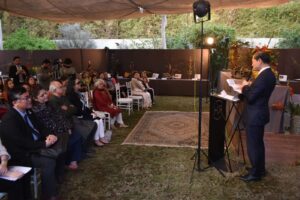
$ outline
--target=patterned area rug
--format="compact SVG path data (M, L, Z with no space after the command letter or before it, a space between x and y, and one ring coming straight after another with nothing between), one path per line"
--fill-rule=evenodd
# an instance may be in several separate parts
M198 143L198 112L189 112L167 111L147 111L143 116L135 127L122 144L139 145L157 146L174 147L191 147L195 148ZM208 148L208 127L209 113L205 111L202 115L202 135L201 148Z

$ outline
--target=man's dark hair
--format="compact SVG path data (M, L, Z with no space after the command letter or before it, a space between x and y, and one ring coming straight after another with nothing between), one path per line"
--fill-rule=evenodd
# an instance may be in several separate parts
M269 54L265 52L256 52L253 56L254 59L257 60L261 59L263 62L263 63L270 64L271 60L271 58Z
M21 95L27 92L27 90L25 88L21 87L14 87L13 89L9 90L8 95L8 100L10 105L13 106L13 101L15 101L19 99Z
M15 56L14 58L13 56L13 61L17 60L15 59L20 59L20 56Z

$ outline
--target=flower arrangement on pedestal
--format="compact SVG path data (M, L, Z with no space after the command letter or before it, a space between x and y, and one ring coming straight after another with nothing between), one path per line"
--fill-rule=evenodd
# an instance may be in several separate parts
M246 54L245 55L245 51L241 50L244 48L244 49L249 47L249 42L245 42L239 40L232 42L232 43L230 47L229 56L230 57L228 57L232 72L232 76L234 77L239 76L247 77L251 70L249 66L249 61L251 57L248 52L248 50Z
M292 87L289 87L290 91L288 106L288 110L290 114L290 132L293 133L300 133L300 105L299 103L295 103L293 98L294 94L294 91Z

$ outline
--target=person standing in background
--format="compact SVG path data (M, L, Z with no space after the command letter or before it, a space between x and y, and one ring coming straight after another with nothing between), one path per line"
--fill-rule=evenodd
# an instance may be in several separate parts
M15 56L13 59L13 63L9 68L9 78L12 78L16 86L20 85L26 81L28 74L29 76L28 70L25 65L21 65L21 60L19 56Z
M72 60L70 58L66 58L64 61L64 62L61 68L60 69L60 77L64 77L65 75L65 77L76 76L76 71L74 67L72 65Z
M50 60L49 59L45 59L42 63L41 67L37 75L38 82L44 89L48 89L50 84L51 79L52 81L53 74Z
M60 70L62 67L63 63L61 58L57 58L53 63L52 67L53 77L54 80L59 80L61 78L60 74Z

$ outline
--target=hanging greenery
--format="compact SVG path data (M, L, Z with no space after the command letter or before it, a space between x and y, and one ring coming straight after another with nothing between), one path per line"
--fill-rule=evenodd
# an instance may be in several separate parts
M42 38L35 36L30 35L27 29L19 29L4 40L4 49L9 50L47 50L56 49L56 44L52 41L46 38Z

